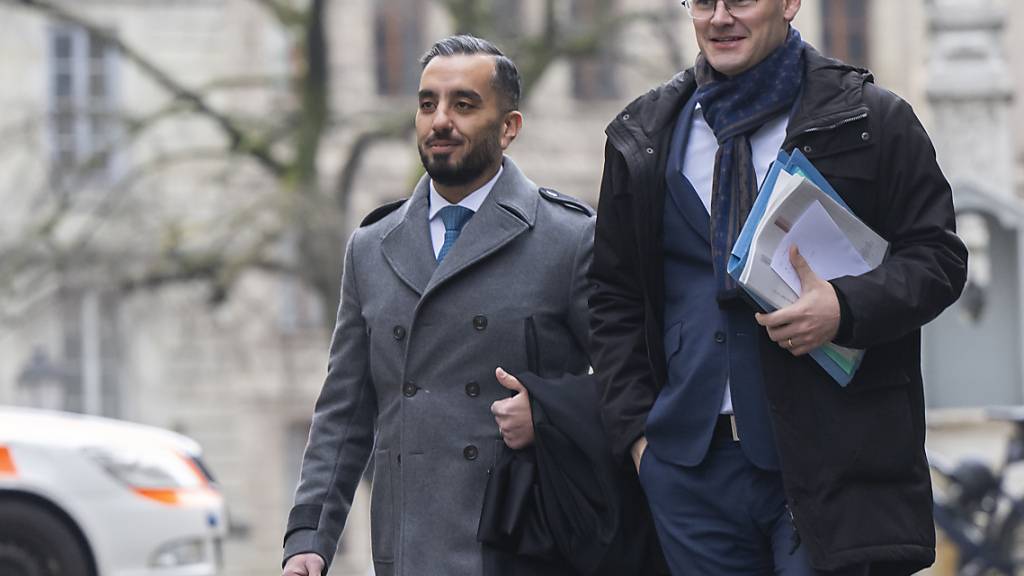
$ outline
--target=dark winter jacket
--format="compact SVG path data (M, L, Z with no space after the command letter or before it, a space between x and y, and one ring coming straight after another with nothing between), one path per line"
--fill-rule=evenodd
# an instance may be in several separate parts
M867 350L861 368L847 388L839 387L810 357L794 357L770 341L761 329L760 353L786 495L815 569L830 569L854 563L892 561L923 567L934 561L934 532L931 514L931 489L924 449L925 425L920 356L920 328L957 299L965 283L967 252L956 235L951 190L937 164L931 142L908 103L874 84L869 72L826 58L807 46L803 93L788 126L784 150L800 149L827 178L855 213L892 245L885 263L860 277L845 277L833 280L843 311L838 344ZM662 325L664 308L662 215L668 147L677 115L696 87L692 69L629 104L607 128L608 137L591 275L595 290L591 298L591 359L604 388L603 419L615 453L624 459L632 443L644 434L645 418L667 377Z

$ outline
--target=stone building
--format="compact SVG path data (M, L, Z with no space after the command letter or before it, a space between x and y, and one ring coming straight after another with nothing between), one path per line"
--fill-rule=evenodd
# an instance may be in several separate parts
M169 95L134 63L76 24L2 1L0 9L0 135L0 276L0 326L0 402L64 408L118 417L180 430L201 441L230 501L233 529L226 551L227 575L276 574L282 533L314 401L323 376L328 336L320 303L297 284L259 271L244 276L227 301L210 307L207 286L187 282L125 294L109 281L127 245L150 242L167 230L160 224L186 213L202 222L271 192L274 184L252 166L212 157L185 162L139 177L134 168L174 155L223 148L223 138L208 120L192 115L164 120L136 139L118 118L150 116L167 105ZM981 251L1017 229L1024 158L1008 150L1022 150L1024 115L1012 96L1024 80L1024 50L1014 48L1024 34L1024 3L974 0L997 17L969 19L976 6L941 0L806 0L796 23L806 39L824 51L872 69L880 83L910 100L936 138L944 167L974 187L964 188L965 206L980 207L997 197L1000 207L972 225ZM605 123L630 99L692 62L696 49L685 13L675 0L612 0L618 14L641 13L586 59L562 59L551 65L525 101L526 127L510 153L535 181L596 203ZM139 50L186 86L200 87L225 78L270 77L282 82L292 63L287 36L253 0L65 0L57 2ZM333 102L345 121L359 124L387 110L412 109L419 53L454 26L442 3L428 0L332 0L327 10ZM960 317L975 313L957 308L927 335L929 394L939 408L955 410L937 434L956 453L973 447L955 443L964 420L955 409L996 401L1020 404L1024 395L1018 365L992 376L992 394L979 396L959 389L944 361L949 350L962 346ZM957 164L963 128L944 124L944 98L974 77L952 73L946 62L966 55L997 62L988 101L998 105L977 111L1011 143L984 167ZM407 138L374 146L360 170L348 225L379 203L407 195L418 172L418 158ZM67 214L66 234L90 233L88 215L117 207L119 216L104 221L102 233L72 260L36 265L49 254L45 246L24 246L19 240L46 225L53 195L75 194L82 214ZM367 495L360 493L332 575L361 575L368 573ZM991 314L1005 296L1021 316L1020 284L998 281L991 273L986 334L1020 356L1021 322ZM498 33L512 36L540 29L546 17L543 0L501 0ZM275 90L243 90L214 97L215 107L240 116L274 108L288 87ZM929 41L948 28L928 16L939 9L950 13L943 22L974 21L983 36L965 44ZM567 27L586 22L604 0L560 0L553 15ZM330 132L320 155L324 174L335 174L352 140L350 131ZM69 190L61 175L89 158L99 165L94 178ZM989 374L991 361L980 356L956 374Z

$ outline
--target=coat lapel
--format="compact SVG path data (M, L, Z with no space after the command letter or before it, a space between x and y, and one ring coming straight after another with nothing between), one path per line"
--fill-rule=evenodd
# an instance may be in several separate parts
M411 198L401 209L405 212L398 224L384 235L381 246L384 257L394 271L409 287L422 296L437 266L433 251L428 219L428 206L429 176L424 176L418 184Z
M666 173L668 196L687 221L704 240L710 245L710 216L694 187L685 176L683 172L683 167L693 115L695 111L695 100L691 97L680 113L673 133Z
M424 296L482 260L497 252L518 236L533 227L539 200L536 185L527 179L507 156L504 160L504 172L477 212L464 227L457 241L431 277L424 292Z

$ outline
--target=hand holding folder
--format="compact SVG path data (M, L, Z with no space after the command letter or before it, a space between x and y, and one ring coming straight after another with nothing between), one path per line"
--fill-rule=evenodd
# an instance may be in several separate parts
M887 253L888 243L857 218L828 182L798 150L791 156L781 151L769 173L732 251L728 271L759 306L769 313L794 303L799 296L799 283L794 278L788 259L788 246L797 245L816 274L826 280L842 276L863 274L879 265ZM860 363L863 352L828 343L809 353L841 386L848 384Z

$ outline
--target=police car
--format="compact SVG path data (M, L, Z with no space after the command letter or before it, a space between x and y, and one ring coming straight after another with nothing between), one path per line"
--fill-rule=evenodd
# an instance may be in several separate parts
M0 406L0 575L85 576L208 576L217 574L220 566L220 545L226 532L225 503L212 477L201 460L199 444L185 436L157 428L108 419L66 413Z

